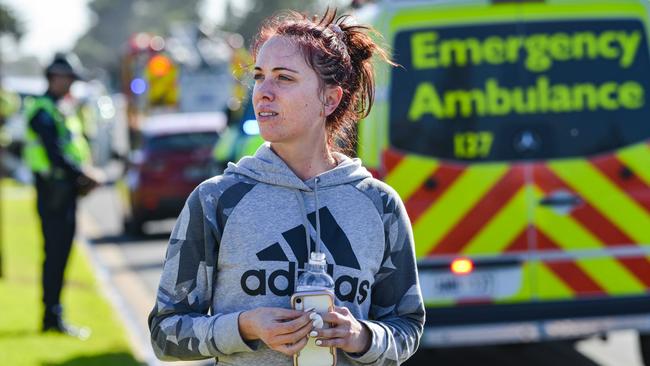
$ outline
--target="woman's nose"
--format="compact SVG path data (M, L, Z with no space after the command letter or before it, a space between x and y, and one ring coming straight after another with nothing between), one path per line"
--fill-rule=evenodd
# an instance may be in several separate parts
M262 80L261 82L257 83L254 89L254 95L255 93L254 99L265 99L270 101L274 99L274 94L272 82L268 80Z

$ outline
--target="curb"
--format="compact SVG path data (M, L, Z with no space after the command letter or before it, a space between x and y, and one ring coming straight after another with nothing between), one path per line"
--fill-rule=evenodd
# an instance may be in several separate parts
M129 307L121 295L117 285L113 282L110 269L106 267L93 248L90 242L82 232L78 229L75 238L87 258L89 258L100 285L101 290L111 304L125 328L129 338L129 342L134 353L135 358L149 366L162 366L162 363L156 358L150 345L148 342L149 336L138 326L137 317ZM91 218L80 210L79 219L81 226L85 229L96 229L96 225Z

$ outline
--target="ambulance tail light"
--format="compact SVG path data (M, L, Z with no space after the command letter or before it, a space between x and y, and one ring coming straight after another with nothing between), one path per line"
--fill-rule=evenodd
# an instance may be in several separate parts
M469 274L473 271L474 267L473 261L467 258L458 258L453 260L450 266L452 272L457 275L465 275Z

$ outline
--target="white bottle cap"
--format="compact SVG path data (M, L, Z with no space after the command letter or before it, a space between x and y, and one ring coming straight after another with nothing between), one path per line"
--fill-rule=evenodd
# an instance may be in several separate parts
M309 264L322 265L326 264L325 254L321 252L311 252L309 260Z

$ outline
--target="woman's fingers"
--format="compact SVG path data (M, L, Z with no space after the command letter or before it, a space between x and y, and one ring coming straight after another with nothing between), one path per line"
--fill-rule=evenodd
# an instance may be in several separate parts
M340 313L335 311L336 312L330 312L322 313L321 316L324 322L334 324L340 324L346 321L347 321L347 317Z
M300 317L305 314L303 311L293 310L294 309L274 308L269 308L272 316L276 319L283 320L292 320L297 318Z
M283 344L274 349L283 353L289 356L291 356L295 354L304 348L307 343L308 339L309 338L303 337L297 342L292 344Z
M320 338L316 340L316 345L323 347L329 347L344 348L347 344L347 340L343 338L338 338L322 339Z
M347 316L351 315L351 314L350 310L346 307L343 307L335 306L334 309L335 312L341 314L345 316Z
M347 352L358 352L367 350L370 345L368 331L351 313L347 308L337 307L333 310L335 311L322 314L323 320L331 324L331 328L317 329L309 335L317 338L316 345L323 347L335 347Z
M307 324L311 324L311 320L309 317L309 313L300 313L300 316L292 320L285 322L276 324L276 334L280 335L283 334L290 334L295 332L303 327Z
M307 338L312 329L312 323L306 323L303 327L299 329L292 333L279 335L274 338L274 343L279 344L292 344L297 342L303 338Z
M337 338L341 338L345 337L348 333L348 331L346 327L336 327L334 328L315 329L313 330L317 333L316 337L320 339L321 338L328 339Z

